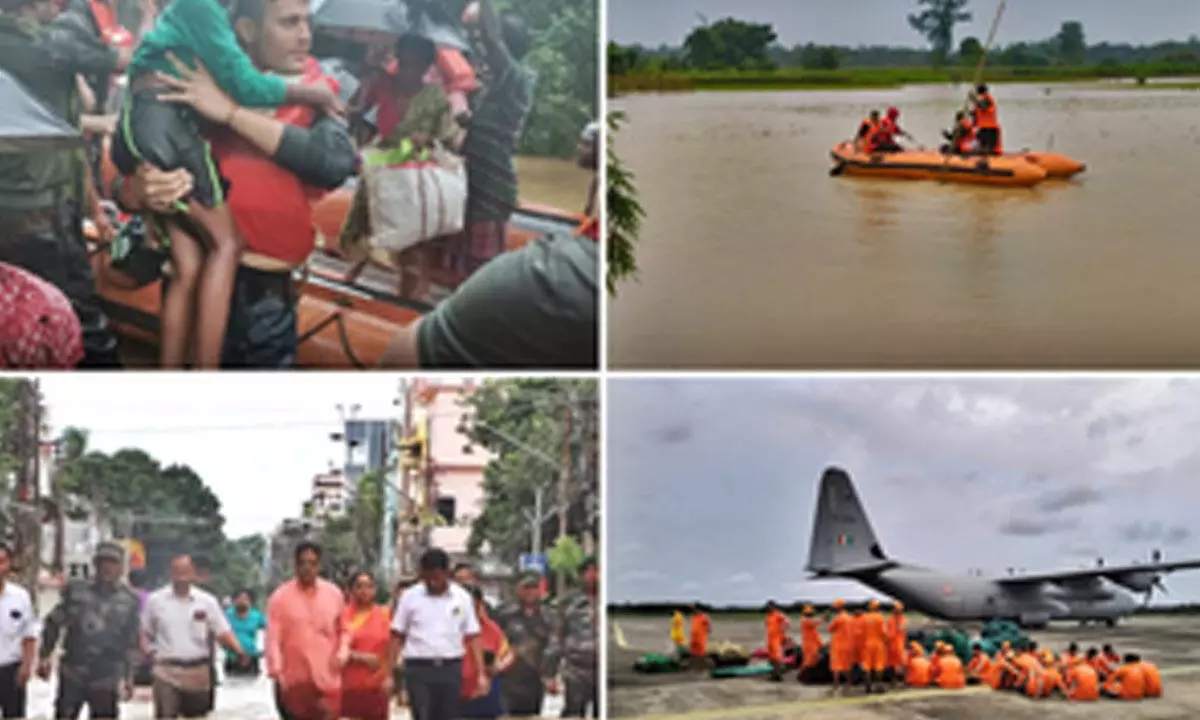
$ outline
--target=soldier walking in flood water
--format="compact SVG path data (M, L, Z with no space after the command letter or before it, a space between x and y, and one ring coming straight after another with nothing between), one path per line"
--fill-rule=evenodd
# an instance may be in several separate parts
M141 656L140 637L139 599L121 580L124 568L124 550L118 543L104 542L98 545L94 557L95 576L91 581L74 581L67 586L60 601L44 620L37 675L45 680L50 677L52 656L61 638L63 642L63 652L59 662L59 674L54 716L58 720L75 720L86 703L91 718L118 718L120 698L128 699L132 693L132 673Z
M543 610L541 594L541 574L531 573L520 577L517 588L518 602L502 608L496 615L496 620L504 632L516 656L514 663L502 677L502 687L508 717L532 717L541 715L546 686L543 671L552 628L550 619Z
M546 658L547 677L556 678L560 673L564 684L565 695L562 717L599 717L598 688L598 636L599 614L598 599L599 573L596 558L588 558L580 567L581 592L563 598L551 638ZM557 681L552 679L547 688L553 694L557 692Z

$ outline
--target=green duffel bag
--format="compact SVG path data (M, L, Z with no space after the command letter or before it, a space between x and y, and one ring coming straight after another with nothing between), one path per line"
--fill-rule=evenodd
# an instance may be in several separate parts
M645 674L661 674L679 672L682 668L678 660L672 657L658 653L648 653L637 660L634 665L634 671Z

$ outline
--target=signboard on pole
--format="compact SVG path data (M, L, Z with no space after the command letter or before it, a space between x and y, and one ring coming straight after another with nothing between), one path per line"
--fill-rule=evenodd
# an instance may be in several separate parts
M519 560L519 570L522 572L537 572L544 576L548 573L548 563L545 554L527 554L520 555Z

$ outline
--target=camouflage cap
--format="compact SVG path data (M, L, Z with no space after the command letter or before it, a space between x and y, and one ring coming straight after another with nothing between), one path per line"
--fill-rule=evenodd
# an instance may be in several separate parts
M518 577L517 584L518 587L528 587L540 585L542 578L539 572L532 571L528 571L523 573Z
M110 541L105 541L98 544L95 551L94 556L94 561L112 560L123 564L125 557L125 553L123 547L118 543Z
M598 568L598 558L594 555L590 555L585 557L579 566L578 571L582 573L589 569L594 569Z

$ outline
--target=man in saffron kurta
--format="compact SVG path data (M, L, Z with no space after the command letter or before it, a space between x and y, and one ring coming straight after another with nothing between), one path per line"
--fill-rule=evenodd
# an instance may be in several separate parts
M334 720L339 717L342 667L344 660L342 616L345 596L337 586L318 577L323 550L315 543L302 542L295 549L295 578L279 587L269 598L266 649L268 675L275 681L279 707L290 720Z

